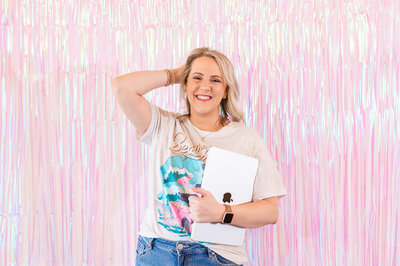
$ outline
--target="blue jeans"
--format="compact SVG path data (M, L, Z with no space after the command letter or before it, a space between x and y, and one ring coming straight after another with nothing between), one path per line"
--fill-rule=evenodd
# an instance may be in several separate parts
M182 241L177 242L173 241L169 241L161 238L154 238L144 237L139 235L137 243L136 256L136 265L140 266L143 265L162 265L173 266L194 265L198 266L205 265L239 265L221 256L205 246L197 243Z

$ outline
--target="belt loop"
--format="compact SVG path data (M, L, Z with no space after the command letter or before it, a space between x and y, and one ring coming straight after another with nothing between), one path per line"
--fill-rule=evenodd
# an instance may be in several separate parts
M151 249L153 249L155 238L151 238L149 245L150 245Z
M209 248L207 246L207 250L209 258L215 257L214 256L214 251L213 251Z

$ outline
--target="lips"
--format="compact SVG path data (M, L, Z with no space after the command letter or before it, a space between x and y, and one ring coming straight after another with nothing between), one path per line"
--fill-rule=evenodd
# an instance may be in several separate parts
M206 102L211 100L212 98L213 97L209 95L197 94L199 95L195 95L195 98L198 100Z

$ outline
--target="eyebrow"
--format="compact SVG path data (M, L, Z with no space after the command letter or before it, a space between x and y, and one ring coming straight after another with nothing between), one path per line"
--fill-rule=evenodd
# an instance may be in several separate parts
M195 72L191 75L198 74L203 75L203 74L199 72ZM222 79L220 76L216 75L212 75L211 77L218 77Z

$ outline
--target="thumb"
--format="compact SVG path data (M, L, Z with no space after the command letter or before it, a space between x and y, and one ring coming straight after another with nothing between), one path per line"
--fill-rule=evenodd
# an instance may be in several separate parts
M192 188L192 190L196 193L202 195L200 196L205 196L209 194L210 192L200 187L196 188Z

